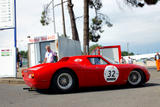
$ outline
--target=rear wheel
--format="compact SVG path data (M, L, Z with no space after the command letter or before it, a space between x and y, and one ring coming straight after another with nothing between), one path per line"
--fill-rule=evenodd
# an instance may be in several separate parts
M142 71L132 70L134 71L131 71L128 77L128 84L132 86L138 86L143 84L144 82L144 76Z
M71 72L67 70L62 70L60 71L54 75L53 79L52 80L52 84L51 85L52 89L56 89L58 91L64 92L68 92L72 91L75 87L76 84L75 79L75 75Z

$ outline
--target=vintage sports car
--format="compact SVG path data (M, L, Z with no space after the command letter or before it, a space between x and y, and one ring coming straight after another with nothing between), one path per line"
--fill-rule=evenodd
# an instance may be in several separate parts
M117 85L128 84L132 86L137 86L141 85L145 83L149 80L150 76L150 75L146 68L138 65L130 64L117 64L114 62L99 55L88 55L84 56L81 56L65 57L56 63L50 63L42 64L26 69L22 70L22 75L25 82L28 86L33 88L40 89L49 89L58 90L62 92L67 92L72 90L78 87L85 87L98 86Z

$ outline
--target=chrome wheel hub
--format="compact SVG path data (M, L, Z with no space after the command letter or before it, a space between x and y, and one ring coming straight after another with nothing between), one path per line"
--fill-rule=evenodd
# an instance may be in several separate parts
M141 81L142 78L140 73L137 71L132 71L129 76L128 79L129 83L133 85L138 85Z
M59 75L57 79L57 83L60 88L66 90L64 89L68 89L72 86L73 80L70 74L68 73L63 73Z

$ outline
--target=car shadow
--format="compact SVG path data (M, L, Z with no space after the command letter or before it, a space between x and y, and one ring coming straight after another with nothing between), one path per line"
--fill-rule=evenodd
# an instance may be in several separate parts
M44 90L33 90L41 94L52 95L56 95L71 94L77 94L82 93L97 92L108 91L121 90L125 90L139 88L145 88L149 87L160 86L160 84L156 83L146 83L145 85L136 87L132 87L127 85L122 85L110 86L96 87L90 87L80 88L74 91L66 93L58 92L59 91Z

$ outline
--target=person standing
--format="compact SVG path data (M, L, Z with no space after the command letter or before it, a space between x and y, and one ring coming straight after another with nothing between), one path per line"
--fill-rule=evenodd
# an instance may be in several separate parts
M156 65L157 67L157 71L160 71L160 56L158 52L157 52L155 56Z
M20 58L20 53L17 47L16 50L16 59L17 67L16 65L17 69L17 73L19 70Z
M58 61L58 57L56 52L54 52L54 56L53 59L54 57L54 62L57 62Z
M45 57L43 63L54 63L54 54L52 50L51 50L49 45L46 46L46 50Z
M22 67L23 66L22 57L22 56L23 55L19 54L19 60L20 58L19 66Z
M128 64L133 64L133 62L132 58L128 57Z
M124 57L122 57L120 61L120 64L126 64L126 61Z

